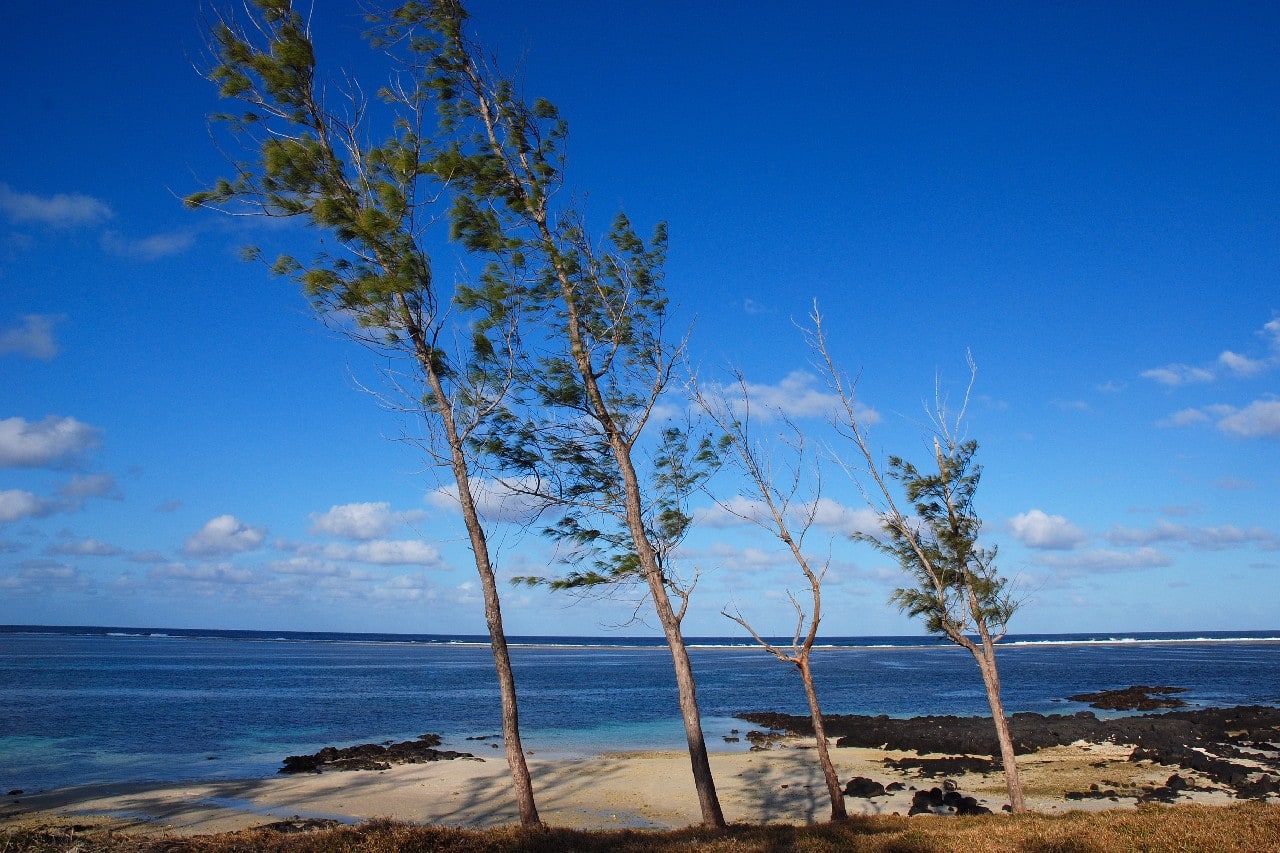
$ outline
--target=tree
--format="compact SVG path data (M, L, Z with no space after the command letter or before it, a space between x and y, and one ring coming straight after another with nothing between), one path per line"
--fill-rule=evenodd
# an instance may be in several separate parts
M461 320L450 313L449 294L439 291L424 242L436 213L430 208L441 191L428 165L438 152L431 128L436 106L433 90L412 77L406 84L394 81L379 91L382 104L373 110L355 81L347 79L341 111L326 103L309 25L288 0L252 0L246 25L220 18L211 26L212 63L206 74L222 95L245 105L241 115L213 117L241 153L231 159L235 175L185 199L187 206L272 217L299 217L338 246L307 261L282 255L272 269L297 280L320 316L351 336L410 363L420 384L411 402L438 441L428 444L437 463L452 475L484 597L485 613L499 685L504 741L522 823L540 823L520 737L516 688L503 625L495 570L476 499L478 488L473 440L499 408L509 386L518 312L483 288L462 288L457 296L473 326L462 355L451 354L448 339ZM380 145L366 142L375 135L370 114L391 115L390 134ZM409 57L378 40L401 63Z
M621 214L597 248L578 210L558 197L563 177L566 124L549 101L524 101L513 82L497 72L464 33L466 13L455 0L403 5L393 16L400 28L395 35L413 45L436 75L431 83L460 132L454 146L434 161L437 173L456 193L452 216L454 235L468 248L492 258L488 282L529 317L518 403L509 401L504 419L481 445L517 488L523 487L555 507L560 517L551 530L580 568L550 583L553 587L585 589L636 579L643 584L671 650L694 779L705 824L724 826L701 727L694 676L680 626L690 589L673 574L672 549L689 525L678 504L700 475L694 468L704 449L678 429L662 431L651 478L643 479L637 465L657 405L683 355L684 343L667 335L668 301L661 282L667 231L661 224L647 243Z
M829 795L832 821L847 819L843 793L831 756L810 660L822 616L821 588L830 560L816 567L804 549L804 540L813 525L821 496L821 473L816 464L811 468L806 464L807 450L802 431L779 411L772 414L782 421L789 436L783 439L793 463L777 467L770 449L753 438L751 424L751 403L745 379L740 372L736 377L741 395L731 403L724 394L697 394L698 402L726 436L727 455L759 501L745 513L724 502L717 502L727 511L761 527L779 540L786 548L805 579L810 593L811 616L807 613L790 589L787 594L798 619L789 649L767 642L752 626L739 609L722 614L743 627L764 650L781 661L795 666L801 679L816 740L817 754ZM809 469L814 487L807 500L797 500Z
M952 420L938 388L931 417L934 434L932 443L934 471L923 471L901 457L889 455L885 471L878 466L854 405L854 384L835 365L825 338L820 315L815 307L807 337L841 406L834 425L842 437L853 445L863 466L859 471L849 468L868 503L878 514L880 533L855 536L898 562L913 584L894 591L890 600L911 616L922 619L928 632L939 634L970 653L979 668L992 716L1013 813L1026 810L1008 719L1003 710L995 646L1004 636L1017 604L1007 591L1007 582L995 565L996 547L986 548L978 543L982 522L974 503L982 469L974 461L978 442L961 439L960 432L976 370L970 358L970 383L959 411ZM903 514L888 483L898 481L914 515ZM858 472L868 477L874 485L869 491L855 478Z

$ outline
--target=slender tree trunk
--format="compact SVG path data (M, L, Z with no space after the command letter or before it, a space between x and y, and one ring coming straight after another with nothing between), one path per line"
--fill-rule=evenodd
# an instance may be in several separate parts
M680 618L671 606L661 568L646 534L638 480L631 457L631 448L602 393L578 314L578 288L560 250L557 238L549 225L545 195L529 190L540 182L524 153L516 151L519 167L500 138L497 115L484 78L463 41L455 36L452 44L467 59L461 71L468 79L486 135L489 149L495 156L524 203L512 208L533 229L557 278L561 294L567 342L593 416L607 437L624 486L626 521L658 616L671 651L695 783L705 825L720 827L726 825L712 778L696 697L696 686L680 626Z
M627 447L615 431L610 442L623 480L627 521L656 613L663 628L671 654L677 682L680 709L685 729L694 780L704 825L721 828L726 825L710 766L696 695L696 684L680 624L680 617L673 608L666 587L662 570L644 528L638 479ZM599 389L590 373L586 373L592 398L601 399ZM599 411L607 412L601 404Z
M842 789L830 755L829 746L816 689L807 655L795 661L801 676L809 707L814 730L819 760L829 794L831 805L831 821L838 821L848 819Z
M983 645L971 647L982 676L996 732L1012 813L1019 813L1026 810L1009 724L1002 705L1000 682L995 660L993 644L984 638Z
M460 504L483 594L486 619L499 687L504 745L516 797L522 826L541 825L534 797L531 780L520 736L516 687L503 625L497 581L492 565L486 537L471 491L470 474L451 406L420 329L411 330L420 362L437 403L450 453L451 466L458 490Z
M704 825L722 828L726 823L719 801L711 769L696 696L696 685L691 664L678 619L672 608L665 589L658 578L658 583L649 582L650 589L660 621L663 627L671 654L677 682L680 709L685 730L694 781Z

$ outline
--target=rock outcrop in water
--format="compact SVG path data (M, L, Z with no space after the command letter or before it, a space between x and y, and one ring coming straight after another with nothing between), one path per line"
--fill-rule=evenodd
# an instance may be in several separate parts
M394 764L414 764L463 758L477 760L472 754L436 749L441 741L439 736L434 734L423 734L416 740L396 743L374 744L365 744L344 748L328 746L311 755L285 757L280 773L319 773L325 770L351 771L362 770L387 770Z
M1104 710L1123 710L1150 711L1168 708L1186 707L1187 703L1181 699L1169 698L1169 694L1186 692L1185 688L1161 686L1132 686L1123 689L1099 691L1095 693L1079 694L1068 697L1069 700L1088 704L1092 707Z

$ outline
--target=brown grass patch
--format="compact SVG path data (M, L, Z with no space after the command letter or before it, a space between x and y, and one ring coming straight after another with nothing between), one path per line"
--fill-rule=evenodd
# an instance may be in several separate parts
M723 830L692 828L666 832L631 830L593 832L562 829L523 830L515 826L483 831L381 822L295 834L256 830L210 836L143 838L93 828L51 827L0 831L0 853L59 851L86 853L333 853L356 851L360 853L503 853L616 853L764 853L768 851L880 853L1006 853L1082 853L1192 851L1280 851L1280 805L1244 803L1225 807L1186 805L1170 807L1149 806L1133 811L1076 812L1053 816L1038 814L952 818L859 817L840 824L736 826Z

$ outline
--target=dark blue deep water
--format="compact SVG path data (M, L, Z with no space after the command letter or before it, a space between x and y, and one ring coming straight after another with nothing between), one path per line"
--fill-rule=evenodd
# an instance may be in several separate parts
M262 776L274 773L283 756L333 746L441 733L448 747L499 757L493 741L467 741L468 737L496 734L499 728L492 658L480 637L455 637L0 626L0 789L39 790L83 783ZM1071 694L1136 684L1186 687L1182 698L1193 707L1280 703L1280 631L1273 632L1010 637L999 653L1006 710L1069 714L1086 706L1064 700ZM517 638L513 651L526 747L538 753L591 753L609 750L683 747L670 660L661 638ZM814 655L814 669L825 712L911 716L929 713L988 714L977 669L964 651L925 637L830 638ZM742 724L733 715L748 711L807 712L794 670L737 637L690 640L708 741L712 748L732 748L721 737Z

